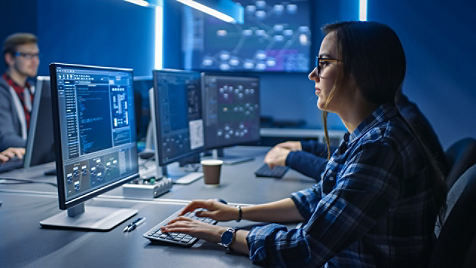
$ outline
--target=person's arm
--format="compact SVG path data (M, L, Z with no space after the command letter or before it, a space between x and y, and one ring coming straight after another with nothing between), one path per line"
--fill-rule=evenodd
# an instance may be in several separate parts
M327 163L327 159L323 157L319 157L307 152L303 151L298 151L294 152L289 152L285 161L285 165L303 174L316 180L317 181L321 181L321 176L326 167Z
M13 120L12 110L11 105L12 105L11 101L12 99L9 92L3 88L0 88L0 147L0 151L6 150L10 147L26 147L26 142L21 136L16 133L14 124L12 120Z
M320 157L324 157L327 158L327 147L326 143L320 142L316 140L308 140L304 141L301 141L301 147L303 151L313 154ZM338 146L330 146L331 151L331 155L337 150Z
M264 162L272 169L276 166L285 166L286 159L289 153L293 151L300 151L301 149L301 143L297 141L286 141L288 142L280 143L275 146L266 154Z
M347 161L342 174L337 180L333 190L321 199L308 222L302 229L287 230L281 226L273 225L253 228L247 238L250 249L250 257L254 262L268 266L295 266L304 267L308 266L319 267L323 265L339 252L354 243L372 228L397 203L400 196L398 178L391 172L399 172L395 164L396 154L390 146L370 146L363 146Z
M287 222L302 221L303 218L294 203L290 198L287 198L282 200L264 204L242 207L241 206L242 214L242 219L253 221L270 222ZM208 211L200 211L196 213L197 216L202 217L209 217L215 220L222 221L239 220L239 211L237 207L227 205L215 200L212 199L208 200L195 200L185 207L180 215L183 215L188 212L193 211L198 208L203 208Z
M286 142L277 144L275 147L279 147L287 149L293 151L298 151L302 150L301 143L302 142L296 141L288 141Z
M276 146L270 150L266 155L264 161L268 166L272 169L277 166L285 166L286 160L288 155L291 151L288 149L277 146Z
M258 205L242 207L242 217L247 220L261 222L292 222L303 221L304 219L297 208L295 204L290 197L282 200L274 202Z

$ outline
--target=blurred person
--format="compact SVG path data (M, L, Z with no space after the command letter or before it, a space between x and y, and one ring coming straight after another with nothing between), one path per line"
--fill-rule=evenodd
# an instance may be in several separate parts
M30 115L32 106L34 90L34 86L27 82L27 79L36 77L39 64L40 52L37 43L37 37L29 33L18 33L10 35L6 38L3 44L3 56L7 69L0 80L0 152L10 147L25 147L28 130L30 122Z

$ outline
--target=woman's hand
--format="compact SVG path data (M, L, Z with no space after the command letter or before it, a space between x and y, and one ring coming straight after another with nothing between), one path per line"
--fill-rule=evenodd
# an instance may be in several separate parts
M178 233L182 233L190 235L213 243L217 243L221 242L221 237L224 232L229 228L226 227L213 225L185 217L178 217L169 222L166 226L161 227L162 232Z
M227 205L218 201L213 199L207 200L195 200L188 204L183 210L179 216L183 215L188 212L191 212L199 208L203 208L209 211L198 211L194 214L199 217L208 217L214 220L220 221L224 221L237 220L239 217L239 212L237 207Z

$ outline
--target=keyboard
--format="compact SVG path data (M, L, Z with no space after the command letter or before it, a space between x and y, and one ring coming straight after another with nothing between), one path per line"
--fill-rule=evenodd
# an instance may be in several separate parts
M198 239L198 238L188 235L181 233L162 233L160 227L164 226L173 219L177 217L183 209L181 209L176 212L160 223L155 226L143 235L146 238L153 242L158 242L171 243L187 247L191 247ZM193 212L190 212L182 216L188 217L195 220L200 220L206 223L209 223L214 225L218 222L210 218L204 217L199 217L195 216L195 212L202 209L198 209Z
M282 178L284 175L289 169L289 167L277 166L272 169L271 170L267 164L263 164L256 172L255 170L255 175L259 177L265 177Z
M21 168L23 165L23 159L19 159L19 158L15 156L8 161L6 162L0 162L0 173L6 172L14 169Z

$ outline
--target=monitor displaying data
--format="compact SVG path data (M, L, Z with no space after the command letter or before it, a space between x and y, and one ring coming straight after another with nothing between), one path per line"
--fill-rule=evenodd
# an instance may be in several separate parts
M227 147L247 143L260 141L260 85L258 77L220 75L203 73L202 78L203 113L205 132L205 142L207 149Z
M184 65L186 69L193 70L230 72L234 71L257 72L310 72L310 50L311 44L310 15L310 4L308 0L269 0L265 1L247 0L235 0L244 7L244 24L233 24L225 22L202 12L188 7L184 7L183 40Z
M159 159L159 165L163 166L182 159L199 153L204 150L204 139L201 103L200 73L187 71L173 70L156 70L153 72L154 84L154 116L157 141L156 149Z
M50 69L52 80L52 95L55 99L54 114L56 123L55 142L57 146L57 165L60 208L64 209L100 193L118 186L134 177L138 172L138 163L136 141L136 128L134 116L133 70L60 64L51 64Z

